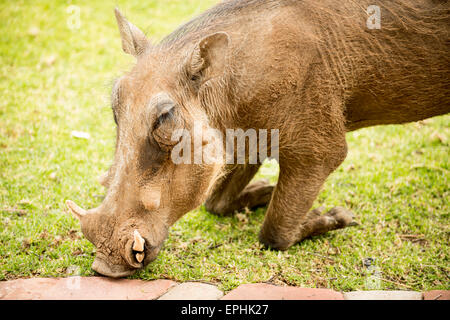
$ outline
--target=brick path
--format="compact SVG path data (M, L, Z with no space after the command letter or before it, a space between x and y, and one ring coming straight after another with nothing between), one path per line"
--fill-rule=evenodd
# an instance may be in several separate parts
M411 291L359 291L343 293L327 289L302 288L286 286L282 287L264 283L244 284L224 295L215 285L199 282L187 282L179 284L169 280L157 280L149 281L121 279L117 280L101 277L70 277L66 278L41 278L21 279L9 281L0 281L0 299L72 300L100 299L105 300L124 300L128 299L139 300L215 300L219 299L228 300L356 300L450 300L450 291L429 291L424 293Z

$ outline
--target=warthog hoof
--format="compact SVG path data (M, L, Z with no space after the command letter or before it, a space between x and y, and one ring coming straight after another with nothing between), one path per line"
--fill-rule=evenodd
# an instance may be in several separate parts
M354 219L355 217L354 213L351 211L342 207L337 206L333 208L324 215L327 216L331 217L337 222L336 229L342 228L350 226L354 226L359 225Z

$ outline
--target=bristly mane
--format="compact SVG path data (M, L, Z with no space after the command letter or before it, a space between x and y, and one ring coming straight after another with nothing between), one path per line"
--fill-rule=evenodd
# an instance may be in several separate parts
M213 28L216 30L225 28L234 22L234 17L238 16L241 13L249 10L268 9L272 9L288 3L293 0L282 1L272 0L227 0L229 1L224 1L211 8L200 15L185 23L179 27L160 42L160 46L167 47L182 46L186 43L198 39L199 35L199 31L205 31Z

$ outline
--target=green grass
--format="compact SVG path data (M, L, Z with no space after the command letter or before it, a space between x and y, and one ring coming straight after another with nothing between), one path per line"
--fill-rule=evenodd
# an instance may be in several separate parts
M96 249L81 235L78 222L65 212L64 199L72 199L84 207L96 207L105 191L95 179L111 164L114 148L115 130L108 100L112 79L131 67L133 59L123 54L113 12L114 4L106 1L73 1L81 10L81 27L73 31L67 27L68 1L6 1L0 0L0 158L0 280L28 277L66 276L75 266L83 276L94 275L90 267ZM350 152L346 161L328 180L315 205L335 206L344 205L354 210L361 225L307 240L283 252L263 250L257 240L257 234L264 217L264 209L228 218L220 218L208 213L202 208L188 214L175 224L158 259L132 278L150 279L167 278L179 281L200 280L218 283L221 289L229 290L242 283L268 281L275 283L311 287L327 287L345 291L371 288L371 271L363 266L363 258L373 257L377 276L381 278L374 288L427 290L434 289L450 289L449 274L449 141L450 115L415 124L369 128L348 134ZM132 21L157 41L182 22L201 12L216 1L193 0L161 1L115 1ZM259 175L276 181L278 167L267 163ZM91 140L75 139L71 135L72 129L91 133Z

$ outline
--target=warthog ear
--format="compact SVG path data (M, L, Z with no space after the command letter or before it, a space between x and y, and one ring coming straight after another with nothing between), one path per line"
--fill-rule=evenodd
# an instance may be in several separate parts
M222 75L226 66L227 60L228 46L230 41L227 33L223 32L218 32L202 39L195 47L188 60L188 72L191 80L204 82L212 78Z
M121 37L123 51L136 57L138 57L150 45L149 41L141 30L128 21L116 7L115 9L115 14L117 21Z

